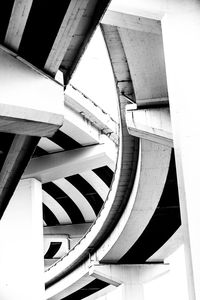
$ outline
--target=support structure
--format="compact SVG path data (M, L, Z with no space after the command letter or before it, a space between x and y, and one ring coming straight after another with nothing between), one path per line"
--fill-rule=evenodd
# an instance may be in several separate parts
M5 132L35 136L52 136L63 123L63 114L64 98L62 85L49 78L42 72L18 56L16 54L1 46L0 49L0 62L1 66L0 73L0 80L1 84L0 95L1 99L0 106L0 123L1 131Z
M37 144L41 136L52 136L63 123L63 117L62 110L64 103L63 91L62 86L29 63L6 48L1 46L0 49L0 80L1 84L0 93L0 132L3 133L5 140L14 140L10 145L10 149L2 146L0 150L4 157L3 167L1 165L0 184L0 218L1 218L28 162L34 151Z
M170 105L171 109L172 126L176 159L180 199L183 228L185 250L186 256L187 273L189 285L189 300L200 299L200 288L199 284L200 280L200 241L198 231L200 226L199 217L199 199L200 195L199 188L199 177L200 159L199 152L200 140L199 101L200 95L198 75L200 64L199 56L200 46L200 42L198 38L200 31L200 7L198 1L186 1L186 3L177 9L172 10L163 17L162 22L162 26L166 67Z
M95 278L106 282L111 285L118 287L115 296L119 299L124 299L129 300L133 299L142 300L144 299L144 283L152 280L164 274L169 271L169 266L165 265L156 265L152 264L148 265L110 265L92 264L89 269L89 275ZM109 298L109 294L107 299L113 299Z
M2 246L0 248L0 295L1 299L8 300L20 299L23 300L28 299L33 300L37 299L44 300L44 287L43 274L44 270L43 255L43 235L42 212L42 192L41 183L34 179L21 180L10 202L0 223L0 237Z
M134 136L142 138L171 147L173 147L173 140L171 127L170 112L169 107L160 107L156 108L152 107L150 108L146 107L137 109L137 106L134 104L128 104L126 108L126 121L129 133Z
M144 288L145 284L165 274L170 268L164 262L180 245L184 243L188 285L188 300L200 300L200 246L199 229L200 193L199 188L200 150L200 90L199 86L200 54L200 4L198 0L132 0L132 14L109 11L102 19L101 26L113 70L119 102L120 127L102 110L86 97L71 86L64 90L109 0L71 0L49 5L44 28L42 27L46 5L40 1L26 0L14 0L7 3L0 33L0 73L0 291L0 300L41 300L82 299L91 300L106 295L106 300L146 300ZM59 69L63 71L63 84L53 79ZM44 233L42 229L42 201L44 209ZM114 143L106 142L110 137ZM75 102L73 95L79 97Z
M114 162L112 159L112 154L115 155L110 151L106 149L105 145L101 145L89 146L79 149L66 151L45 155L45 157L33 158L30 162L28 166L23 175L23 178L28 178L33 177L39 179L43 183L55 180L60 178L69 176L73 175L77 173L77 168L81 172L92 169L100 167L107 164L112 166L113 168Z

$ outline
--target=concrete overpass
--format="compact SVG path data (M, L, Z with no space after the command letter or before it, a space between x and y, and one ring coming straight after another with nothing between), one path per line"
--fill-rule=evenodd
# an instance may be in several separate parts
M134 1L132 7L134 14L107 11L100 24L112 66L118 95L119 115L119 124L78 90L69 84L69 80L94 30L104 13L109 1L62 1L58 3L43 1L10 1L0 10L2 15L0 59L1 103L0 132L2 139L0 185L0 234L3 244L0 250L1 278L0 294L3 299L96 299L105 295L112 300L109 292L115 288L119 299L144 299L143 284L168 271L168 267L164 263L166 258L184 242L187 270L189 299L199 299L199 242L195 231L199 224L197 196L199 195L197 169L199 164L198 141L198 99L199 90L196 73L199 62L197 55L200 45L197 36L199 29L199 7L197 2L185 1L184 5L179 1ZM59 71L64 75L62 79L58 80ZM43 258L45 262L45 277L43 267Z

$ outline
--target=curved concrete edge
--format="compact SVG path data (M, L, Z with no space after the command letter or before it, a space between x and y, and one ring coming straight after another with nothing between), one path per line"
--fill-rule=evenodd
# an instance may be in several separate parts
M92 260L88 259L86 262L73 271L66 277L49 288L46 292L46 300L55 300L66 299L70 295L75 299L76 295L72 296L72 294L78 291L89 283L90 283L95 279L105 282L109 285L108 286L83 299L96 299L100 296L104 296L108 292L112 291L114 288L124 284L140 284L146 283L155 279L165 274L169 271L169 264L134 264L136 265L128 264L122 264L118 265L114 264L101 264Z
M108 195L108 197L104 204L104 206L95 222L94 223L92 227L87 233L71 251L61 260L55 264L50 269L45 272L45 282L46 284L50 284L53 280L63 273L73 265L74 261L76 261L83 253L85 250L88 254L87 255L89 258L89 253L88 249L90 246L92 240L95 239L109 215L110 210L114 201L115 196L116 194L118 183L120 175L120 170L117 166L116 171L114 176L115 178L115 180L114 180ZM118 155L118 165L120 161L121 163L121 158L122 154L121 151L121 147L120 147Z
M82 265L60 281L56 283L48 289L46 291L45 295L45 299L52 300L59 300L75 292L91 282L96 278L89 276L89 272L88 263L85 263Z
M115 74L115 77L119 101L120 125L120 138L119 143L118 158L114 177L110 191L101 211L93 225L83 237L69 253L45 272L45 280L47 288L49 288L68 274L80 264L102 244L111 233L114 227L118 221L129 199L135 178L136 168L137 170L139 141L136 137L130 136L127 130L125 118L125 106L127 105L127 101L122 96L122 89L128 94L132 94L133 92L132 82L130 80L120 81L120 73ZM121 63L122 73L130 76L126 65L125 67L122 59ZM120 52L123 57L123 50L120 46ZM118 34L116 31L116 37L118 40ZM112 53L110 53L111 57Z
M102 209L93 225L86 234L67 255L50 267L45 273L45 282L48 289L53 284L54 284L68 274L79 264L98 248L104 241L109 234L121 215L129 198L132 188L134 182L138 159L138 139L133 137L128 134L125 122L125 117L124 113L127 102L121 97L119 97L120 101L120 108L121 114L120 118L121 122L121 126L120 139L117 164L112 185L106 201L105 202Z
M87 276L88 283L91 279L86 270L91 263L91 260L100 260L102 256L102 261L109 260L109 255L114 255L117 261L127 250L127 240L123 242L124 248L117 250L117 247L119 247L120 239L124 239L127 234L127 231L134 228L133 237L128 245L130 246L134 243L142 232L149 221L153 213L160 198L166 178L168 170L171 152L170 148L151 142L143 140L141 143L140 157L139 159L135 184L128 204L116 228L111 235L95 254L82 265L76 269L47 289L46 295L48 300L57 300L70 294L81 288L82 286L86 285L85 281ZM153 204L151 197L148 196L153 194L155 183L159 188L159 192L155 193ZM85 275L79 279L78 275L74 274L82 274L84 268L85 272ZM144 191L144 181L149 180ZM77 247L73 249L75 255L77 255ZM148 208L143 210L144 205L148 205ZM147 154L152 151L153 157ZM147 196L151 200L147 204ZM65 257L62 261L66 266L67 261L64 262ZM161 171L166 170L161 177ZM112 247L105 247L109 244L114 246ZM72 285L70 283L73 277L74 281ZM151 188L152 194L149 193ZM97 223L101 219L97 219ZM149 161L149 156L152 159ZM106 212L103 210L102 214ZM154 176L158 172L157 176ZM86 238L84 242L86 243ZM116 257L115 255L116 250Z
M113 220L122 208L122 203L124 199L124 189L127 193L128 188L129 189L131 173L127 175L127 169L122 167L122 161L125 160L129 164L133 165L133 168L131 168L131 172L135 168L137 164L137 160L138 150L136 145L137 141L127 133L126 129L125 120L122 121L121 131L126 131L125 135L121 133L121 140L119 148L118 156L118 160L113 182L110 191L102 209L93 225L82 239L77 244L65 257L50 268L49 268L45 274L45 281L47 286L58 280L67 273L73 268L83 259L88 256L90 251L92 252L97 242L101 244L102 235L104 236L107 230L109 230L113 221ZM125 149L122 152L122 147ZM129 149L131 144L131 150Z
M120 168L122 157L122 149L120 146L118 154L118 166L115 173L115 179L112 185L107 199L105 202L104 207L100 213L98 217L91 228L86 234L72 250L64 257L58 262L58 261L54 264L53 268L49 268L48 272L45 272L45 280L46 284L51 283L52 280L62 273L73 264L77 257L78 257L82 254L84 250L89 249L90 244L92 239L94 239L100 230L102 226L102 222L105 222L108 217L113 202L116 194L117 189L120 176ZM59 299L68 295L74 292L80 288L85 285L85 283L81 275L82 274L87 277L91 280L91 278L87 272L91 263L90 259L90 255L88 251L87 259L85 263L74 270L57 282L50 286L46 290L46 299L50 300L54 300ZM72 283L73 289L70 288L70 282Z
M46 284L51 283L52 279L53 280L59 276L72 266L76 260L82 256L85 251L87 256L89 257L89 250L88 250L91 246L92 241L95 240L104 225L104 224L109 216L110 212L115 201L116 193L117 193L118 185L121 173L122 150L119 146L118 162L114 177L115 177L106 201L105 200L104 206L100 213L98 217L91 228L86 234L79 242L61 261L56 263L53 267L49 269L49 271L45 273L45 280Z
M125 107L127 102L122 95L122 91L126 93L126 95L132 95L133 89L130 78L130 74L128 70L128 66L123 66L123 59L120 63L120 73L113 65L118 93L119 93L121 117L121 127L118 160L113 183L107 199L105 202L104 206L93 226L88 231L84 237L79 242L70 252L47 271L45 275L45 279L47 287L47 291L51 292L56 285L58 287L57 291L54 291L54 295L62 292L62 281L65 280L74 273L78 272L81 267L76 268L79 264L93 253L94 253L98 246L106 240L108 231L110 228L110 235L113 224L115 224L115 214L123 211L121 206L125 207L123 200L125 193L128 201L132 189L133 179L133 174L136 170L137 166L138 140L130 135L127 130L125 119ZM122 73L127 75L128 79L124 80L120 77ZM118 39L118 34L116 31L116 42ZM89 267L89 258L87 262ZM121 54L123 57L123 50ZM112 52L110 56L114 55ZM132 172L129 172L131 168ZM124 49L120 49L120 51Z
M168 172L171 153L171 149L165 146L161 145L145 140L141 140L141 149L136 178L131 195L130 199L126 208L117 225L110 236L97 252L96 256L98 261L105 262L114 262L119 260L130 248L140 236L148 224L156 208L162 194Z
M1 97L0 110L0 120L1 132L33 136L51 136L62 126L64 119L63 113L64 103L64 94L62 85L31 64L3 46L0 46L0 53L1 67L0 72L1 84L0 99Z

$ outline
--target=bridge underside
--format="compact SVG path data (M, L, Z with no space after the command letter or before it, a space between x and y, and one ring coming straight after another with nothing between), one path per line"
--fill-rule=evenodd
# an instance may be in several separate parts
M108 299L144 299L144 285L169 271L164 261L184 243L187 266L188 288L189 299L194 300L200 297L198 283L200 278L198 254L200 249L195 230L199 226L197 204L194 200L199 195L197 174L192 175L200 164L198 152L199 119L197 106L199 91L195 73L199 64L197 54L200 46L195 34L200 31L198 19L200 11L198 5L187 2L184 7L178 1L168 4L159 0L153 0L147 5L144 0L133 4L134 15L106 10L110 1L78 0L64 1L12 0L0 5L1 24L0 33L0 96L0 135L2 142L0 146L0 237L3 242L0 251L0 277L2 281L0 292L2 299L40 299L59 300L82 299L93 300L107 295ZM113 72L118 99L119 120L115 121L102 109L68 82L71 77L98 23L104 38ZM190 44L187 49L179 23L183 26ZM190 62L186 62L191 49L196 49Z

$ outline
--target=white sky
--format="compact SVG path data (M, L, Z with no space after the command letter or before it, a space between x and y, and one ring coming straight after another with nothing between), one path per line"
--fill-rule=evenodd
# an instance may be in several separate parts
M78 66L71 80L71 84L73 85L99 105L108 113L117 120L118 115L117 112L117 97L115 85L112 70L109 59L106 47L101 32L100 28L97 28L83 56L80 61ZM108 8L112 10L121 11L127 13L131 11L132 5L132 0L113 0Z
M71 82L72 85L79 89L101 107L114 118L117 119L117 97L113 75L112 70L102 34L99 27L92 38L90 43L87 48L73 76Z

